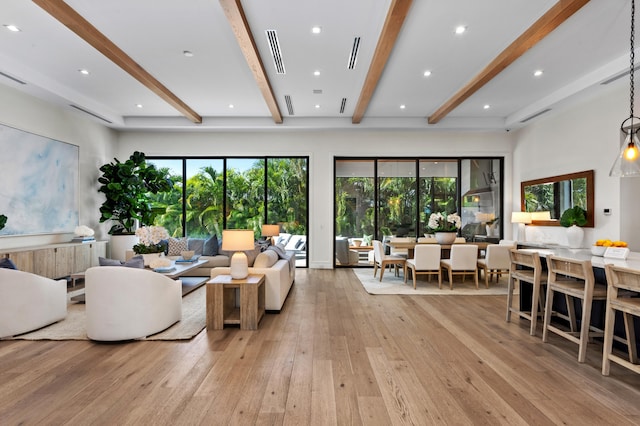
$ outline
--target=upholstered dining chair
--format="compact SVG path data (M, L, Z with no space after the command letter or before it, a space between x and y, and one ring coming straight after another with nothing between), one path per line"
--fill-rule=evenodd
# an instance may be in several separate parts
M438 244L424 244L415 246L413 259L407 259L404 271L404 282L407 282L409 270L412 274L414 290L417 286L417 275L428 275L430 280L431 275L437 275L439 288L442 288L442 278L440 262L441 258L441 246Z
M383 245L381 241L377 240L373 240L372 242L374 250L374 279L377 273L377 269L380 268L380 281L382 281L384 271L387 266L395 266L396 276L400 267L404 269L406 258L397 256L386 255L384 251Z
M510 251L512 247L507 245L489 244L485 250L485 257L477 260L478 267L484 274L486 288L489 288L489 281L494 275L497 283L501 275L509 273L510 265Z
M440 259L441 267L447 271L450 285L450 289L453 289L453 275L461 275L463 278L467 275L471 275L474 277L476 288L478 288L477 264L478 250L478 246L473 244L452 244L450 252L450 257L447 259Z
M543 343L548 341L548 332L551 331L579 345L578 354L578 363L584 363L586 359L587 344L591 330L591 321L592 301L597 300L607 301L607 288L602 285L596 285L592 265L588 259L583 261L549 255L547 259L548 276L542 339ZM554 293L560 293L565 295L569 320L570 330L566 330L550 323ZM582 315L578 332L574 303L575 299L581 300Z
M395 248L391 245L390 254L393 256L408 258L409 250L406 248ZM393 237L389 239L389 243L400 242L400 243L407 242L415 242L415 239L411 237Z

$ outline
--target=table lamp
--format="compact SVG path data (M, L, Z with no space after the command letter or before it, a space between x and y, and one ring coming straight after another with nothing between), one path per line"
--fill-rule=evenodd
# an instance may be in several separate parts
M227 251L234 251L230 263L230 274L233 279L245 279L248 275L248 261L244 250L254 250L254 234L252 230L223 230L221 249Z
M272 245L274 244L273 237L278 236L280 233L280 226L276 224L263 224L262 227L261 232L263 237L268 237L269 241L270 240Z
M526 235L525 224L531 224L531 213L527 212L512 212L511 221L513 223L518 223L518 241L526 241Z

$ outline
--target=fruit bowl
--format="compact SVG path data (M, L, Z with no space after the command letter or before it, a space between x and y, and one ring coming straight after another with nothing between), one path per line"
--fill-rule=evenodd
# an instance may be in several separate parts
M606 246L601 246L593 245L595 246L591 246L591 254L595 256L603 256L607 248Z

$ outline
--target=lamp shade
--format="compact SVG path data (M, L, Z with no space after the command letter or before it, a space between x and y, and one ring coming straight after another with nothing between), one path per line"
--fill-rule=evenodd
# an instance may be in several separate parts
M530 212L532 221L536 221L551 220L551 216L550 211L538 211L534 212Z
M252 250L254 247L254 234L252 230L223 230L222 239L222 244L221 249L227 251L237 251Z
M532 219L531 214L532 213L526 212L512 212L511 221L513 223L517 223L530 224Z
M278 236L280 232L280 226L275 224L263 224L262 227L261 231L262 235L263 236L267 237Z

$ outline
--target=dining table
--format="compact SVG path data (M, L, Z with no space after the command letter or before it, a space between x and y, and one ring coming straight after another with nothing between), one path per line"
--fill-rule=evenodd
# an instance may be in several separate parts
M408 258L410 259L414 258L414 251L416 245L423 244L435 244L433 243L428 243L413 241L386 241L385 244L395 249L406 249L408 253ZM488 242L465 242L467 243L440 244L441 248L441 258L449 258L451 247L455 244L470 244L478 246L478 257L481 257L483 252L490 243Z

